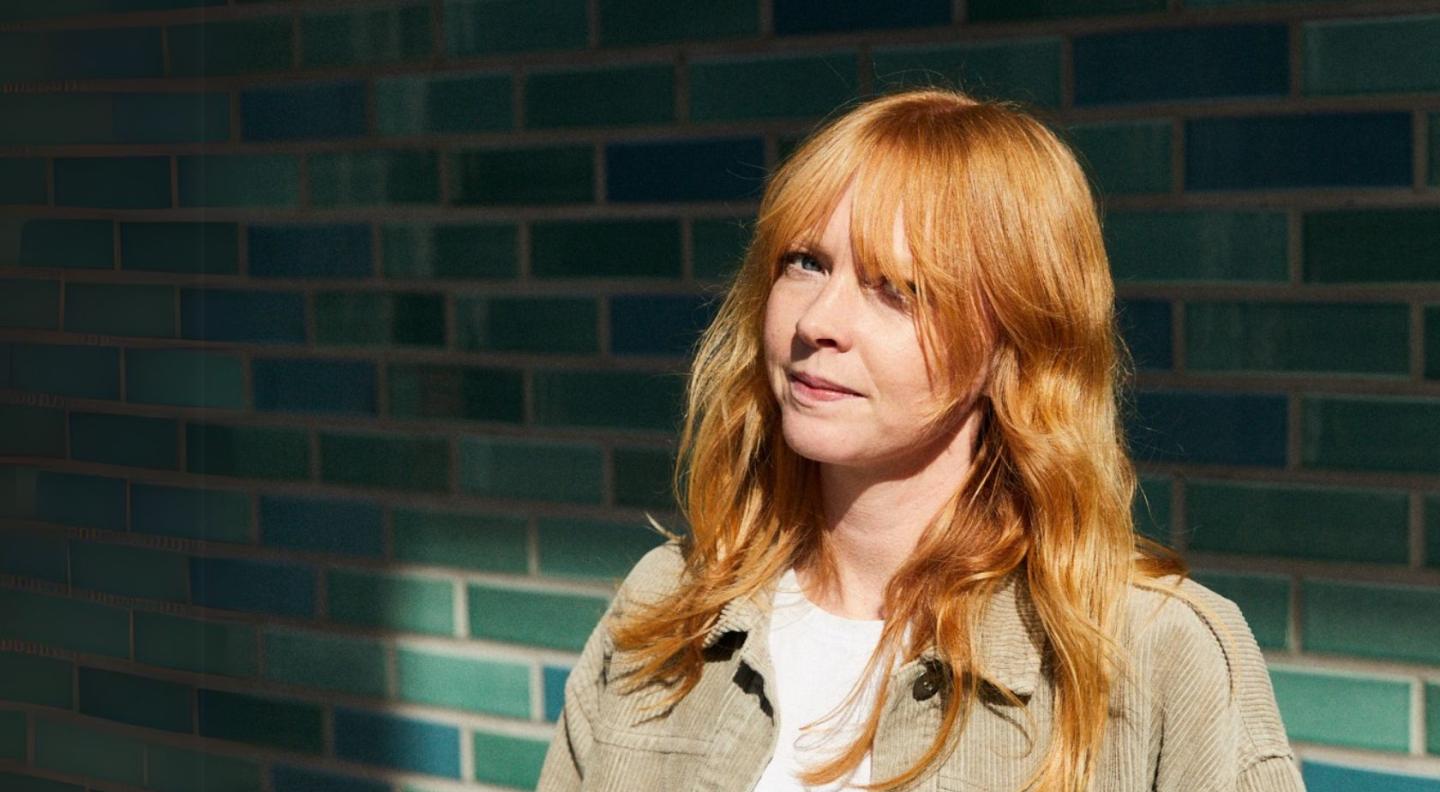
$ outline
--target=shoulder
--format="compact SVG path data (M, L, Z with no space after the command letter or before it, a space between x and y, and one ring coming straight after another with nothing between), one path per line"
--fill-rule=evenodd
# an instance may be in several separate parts
M670 540L648 551L632 568L620 585L616 599L622 602L654 602L673 592L679 584L685 569L685 560L682 548L678 542Z

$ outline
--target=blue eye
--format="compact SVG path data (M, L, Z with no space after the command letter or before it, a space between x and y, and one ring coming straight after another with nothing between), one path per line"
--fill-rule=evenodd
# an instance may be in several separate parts
M805 262L809 262L815 265L815 269L810 271L824 272L824 268L816 258L802 251L793 250L782 254L781 259L782 266L787 269L794 265L798 265L801 269L805 269Z

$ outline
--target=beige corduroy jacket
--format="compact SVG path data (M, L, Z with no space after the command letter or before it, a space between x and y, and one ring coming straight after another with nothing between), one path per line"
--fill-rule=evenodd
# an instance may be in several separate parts
M1240 790L1244 792L1304 790L1279 716L1265 664L1247 625L1234 603L1187 579L1182 589L1212 612L1206 615L1180 599L1132 586L1123 635L1135 672L1114 686L1108 730L1092 789L1099 792ZM567 682L565 706L542 769L537 792L682 792L751 792L773 752L778 727L769 687L774 676L767 648L770 600L764 593L728 604L705 639L706 665L697 687L667 714L656 717L642 709L664 692L651 688L624 696L607 682L623 673L627 658L614 650L604 618L591 636ZM1006 687L1024 700L1024 708L1012 706L998 695L986 695L972 710L954 751L908 788L917 792L1018 790L1043 754L1052 717L1053 691L1042 668L1043 634L1022 578L1013 574L992 598L984 615L981 656L985 682ZM889 777L909 767L934 738L947 690L939 660L930 653L896 668L871 757L873 779ZM625 579L606 618L629 602L654 600L676 584L684 564L674 543L651 550Z

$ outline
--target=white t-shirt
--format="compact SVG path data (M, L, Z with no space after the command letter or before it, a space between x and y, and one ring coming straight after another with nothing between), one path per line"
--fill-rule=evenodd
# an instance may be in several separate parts
M875 689L882 669L878 669L855 705L803 734L800 728L829 714L850 694L878 642L885 621L848 619L826 612L806 599L792 568L783 574L776 590L769 639L775 679L769 694L777 717L779 734L774 754L753 792L840 792L870 781L870 757L868 753L850 777L821 787L805 787L795 776L802 769L811 769L838 755L855 737L873 709Z

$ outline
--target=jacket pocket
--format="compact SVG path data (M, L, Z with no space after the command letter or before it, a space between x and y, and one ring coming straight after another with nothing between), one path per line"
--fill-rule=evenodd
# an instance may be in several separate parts
M712 746L711 741L689 736L618 729L610 726L600 726L595 730L591 761L580 788L586 792L679 792L693 788L705 765Z

